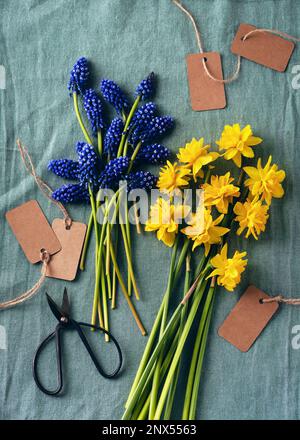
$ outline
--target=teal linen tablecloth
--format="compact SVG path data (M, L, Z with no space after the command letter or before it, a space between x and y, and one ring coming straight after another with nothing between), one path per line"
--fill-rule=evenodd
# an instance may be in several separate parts
M253 283L273 295L300 296L300 274L299 269L300 235L299 231L300 199L299 195L300 83L297 78L300 68L300 47L296 47L286 73L278 73L243 59L239 79L226 87L228 105L225 110L196 113L190 109L186 75L185 54L198 51L190 21L168 0L68 0L0 0L0 61L1 69L0 104L0 202L1 248L0 300L12 298L32 285L39 277L40 267L28 264L4 217L6 211L30 199L38 200L49 221L61 214L44 198L22 165L15 141L19 136L29 149L38 172L54 188L62 182L46 170L50 158L75 157L74 143L82 137L74 115L66 86L70 69L77 58L84 55L91 61L92 81L95 88L102 77L113 78L130 93L140 80L153 70L158 76L157 102L162 112L172 114L176 119L176 128L165 144L175 151L193 137L203 136L211 143L219 136L224 124L237 122L252 125L256 135L263 137L262 155L265 159L272 153L275 162L286 170L286 198L273 202L271 217L266 232L259 241L236 239L235 244L248 249L249 266L236 293L228 293L219 288L200 388L198 419L300 419L300 351L292 342L293 334L300 322L300 308L284 305L248 353L242 353L219 337L216 331L248 284ZM65 364L67 387L65 395L56 399L45 396L36 387L32 379L31 366L34 350L55 324L44 295L45 289L56 299L60 299L65 282L48 278L42 290L34 299L14 309L0 312L0 419L119 419L146 342L137 329L120 294L118 308L112 315L111 328L125 351L125 368L120 378L110 382L98 376L78 339L71 333L65 341ZM300 2L291 0L273 1L185 0L185 4L193 13L199 25L206 51L218 51L222 54L224 72L227 77L234 69L236 58L230 53L230 44L240 22L246 22L261 27L279 29L300 38ZM134 240L134 256L142 299L137 307L146 327L150 329L158 309L166 282L170 251L157 241L151 233ZM87 260L89 268L68 285L75 317L82 320L90 320L93 286L93 251ZM88 207L71 206L70 211L75 220L87 221ZM46 372L54 377L55 361L45 364ZM177 395L178 403L183 400L183 390Z

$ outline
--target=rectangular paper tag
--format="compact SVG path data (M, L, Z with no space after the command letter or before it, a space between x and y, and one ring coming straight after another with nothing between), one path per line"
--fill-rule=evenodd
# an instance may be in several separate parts
M209 53L191 54L186 56L187 69L191 106L194 111L200 111L218 109L223 109L226 105L226 100L224 83L215 81L209 77L204 69L202 60L204 59L206 63L208 71L216 78L223 79L222 67L220 54L216 52L207 52Z
M277 302L267 303L261 303L260 299L271 298L261 290L252 285L247 288L247 289L233 309L218 330L218 334L241 351L244 352L248 351L270 320L277 310L279 306Z
M60 252L52 256L47 268L46 276L71 281L75 279L81 254L86 232L86 226L84 223L76 222L72 222L70 229L66 229L64 220L56 218L52 224L52 228L59 240L62 248Z
M277 35L272 34L268 32L259 32L251 34L244 42L242 39L246 34L252 30L257 29L256 27L248 24L241 23L232 43L231 50L234 54L241 56L264 66L275 70L281 72L285 71L293 51L295 44L291 41L289 41Z
M27 258L32 263L36 263L40 261L40 253L41 249L45 249L52 255L61 250L61 246L59 241L48 222L44 214L36 200L31 200L11 210L6 213L6 218L11 228Z

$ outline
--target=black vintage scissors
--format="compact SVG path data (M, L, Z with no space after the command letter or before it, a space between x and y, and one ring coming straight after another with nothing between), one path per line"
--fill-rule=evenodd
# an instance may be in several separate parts
M102 376L108 379L115 378L121 369L123 361L122 352L118 343L111 333L100 327L82 322L78 322L71 318L70 313L70 305L66 287L63 296L62 306L60 307L56 304L50 296L46 292L47 301L52 312L57 319L58 323L55 329L39 346L36 351L33 361L33 376L37 386L44 393L51 396L57 396L62 391L63 387L62 359L61 344L61 335L64 330L76 330L98 371ZM116 369L111 373L106 373L101 366L96 357L81 327L88 327L95 330L99 330L107 334L115 345L118 353L118 364ZM58 385L55 390L46 389L41 382L38 373L38 365L39 357L42 351L52 339L55 339L56 347L57 371Z

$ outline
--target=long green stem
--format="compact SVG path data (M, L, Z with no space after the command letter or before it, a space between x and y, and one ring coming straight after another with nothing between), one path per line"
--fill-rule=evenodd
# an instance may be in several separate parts
M195 317L200 303L206 287L207 281L203 279L199 288L197 288L194 294L194 300L181 336L178 343L177 348L175 353L171 364L159 399L154 417L154 420L159 420L161 416L168 394L172 381L175 372L179 361L181 357L181 354L188 336Z
M120 157L123 151L123 147L126 139L127 131L128 129L133 116L140 101L140 95L138 95L133 104L130 111L125 123L124 130L123 135L122 133L121 141L119 146L117 156Z
M117 278L118 276L119 283L123 292L123 293L131 311L136 322L143 336L147 334L145 329L138 315L130 298L126 289L126 287L119 268L114 251L113 247L111 242L110 241L110 246L111 256L113 263L115 267Z
M199 355L195 372L194 382L192 392L189 414L189 420L195 420L196 415L196 411L198 396L199 387L204 356L207 343L207 338L209 330L212 314L214 298L213 296L210 306L204 329Z
M107 295L105 281L105 268L103 264L101 272L101 282L102 298L103 310L104 322L104 326L105 330L109 331L109 319L108 314ZM105 339L108 343L110 339L109 336L109 335L105 334Z
M91 233L93 226L93 215L92 211L91 211L89 219L84 243L79 266L82 271L85 269L85 264L86 256L90 238Z
M84 124L81 117L78 105L78 96L76 92L74 92L73 95L73 99L74 107L77 118L78 121L85 138L88 144L93 145L93 143L91 137L90 137Z
M133 270L130 252L127 240L126 231L124 226L121 222L120 224L121 232L122 233L125 251L127 262L128 267L129 275L131 279L134 292L137 300L141 299L140 298L139 293L136 282L135 276Z
M147 387L143 390L142 395L137 404L133 416L130 418L133 420L143 420L147 418L149 409L150 401L151 393L150 395L151 389L151 383L149 383ZM180 335L179 328L176 334L172 341L162 365L160 379L160 384L161 384L165 375L168 370L168 368L175 352L178 341Z
M196 338L194 345L193 353L190 365L190 368L186 388L185 398L184 403L182 416L182 420L188 420L189 418L190 405L191 401L191 397L193 390L193 386L195 378L195 373L197 365L198 357L199 352L203 333L204 325L206 321L207 315L209 311L213 293L214 288L210 288L207 297L202 313Z
M123 416L122 420L127 420L131 415L134 408L139 398L140 394L143 389L146 382L151 376L151 371L153 366L156 362L160 353L169 337L169 336L172 331L175 324L179 321L182 308L185 305L179 304L176 309L166 328L164 333L161 338L158 342L151 356L144 369L140 379L136 387L133 392Z
M164 307L161 321L159 338L161 337L166 327L170 298L173 285L174 273L174 269L176 261L176 256L178 244L179 237L177 236L174 243L169 272L168 282L165 297ZM156 364L153 380L152 391L151 393L149 415L149 420L152 420L154 416L156 408L159 385L160 371L163 360L163 349Z
M168 395L164 413L164 420L170 420L172 409L178 382L180 370L180 361L172 381ZM184 295L189 290L190 284L190 254L188 254L186 258L186 269L184 285ZM186 319L186 316L188 308L189 307L185 307L182 311L179 329L179 336L182 333Z
M128 173L130 172L133 166L134 160L135 160L138 153L142 144L142 142L140 141L135 148L131 157L128 169Z
M150 334L140 363L133 383L127 400L125 406L126 409L129 402L136 388L136 387L140 380L147 363L150 357L152 347L156 338L157 334L160 324L164 308L164 304L166 299L166 293L165 293L158 312L155 319L152 329ZM174 285L178 279L182 265L185 259L188 246L184 245L179 256L177 265L175 270L174 279ZM188 240L186 240L184 244L188 244Z

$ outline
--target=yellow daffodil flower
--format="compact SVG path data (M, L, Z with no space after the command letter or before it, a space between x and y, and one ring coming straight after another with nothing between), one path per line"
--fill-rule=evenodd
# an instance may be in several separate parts
M252 130L250 125L245 126L241 131L240 124L233 124L232 126L228 125L225 126L220 139L216 142L219 147L220 151L225 150L224 157L227 160L233 160L235 164L240 168L242 164L242 156L249 158L254 157L254 153L251 147L259 144L263 141L261 138L253 136Z
M171 193L172 192L176 192L178 189L187 185L189 181L190 175L191 174L190 170L182 166L177 164L176 161L173 165L170 161L167 161L167 164L161 168L158 181L157 186L161 192Z
M246 227L248 229L245 236L247 238L251 235L257 240L261 232L265 231L266 224L269 217L268 212L269 206L264 204L257 197L252 200L247 199L245 203L238 202L234 207L234 212L237 216L235 217L235 221L239 222L239 227L236 234L240 235Z
M162 241L166 246L172 247L174 243L176 235L178 232L178 224L180 220L189 214L190 208L186 206L170 204L169 202L160 197L155 204L151 206L150 211L150 216L146 223L145 230L149 232L157 231L157 236L158 240Z
M205 255L208 255L208 253L212 244L216 244L221 242L221 237L227 233L230 229L224 227L218 226L224 218L223 214L214 220L209 209L201 207L197 209L196 213L192 214L191 219L188 223L190 225L180 231L189 237L190 239L194 241L193 250L199 245L203 244L205 248Z
M258 159L257 168L248 166L243 168L249 178L245 180L245 184L250 190L253 196L260 195L263 201L264 199L269 206L271 203L272 197L276 198L280 198L284 196L284 191L281 183L285 178L285 172L282 170L278 170L278 166L275 164L271 165L272 157L271 155L263 168L261 162L261 158Z
M218 254L210 260L211 265L215 268L208 278L215 276L217 276L217 281L218 285L224 286L227 291L233 291L238 284L239 284L241 279L241 275L245 270L248 260L243 258L248 254L245 252L240 252L236 251L231 259L227 257L227 247L228 249L227 242L223 247L220 253Z
M234 178L230 176L230 172L228 172L224 175L220 176L211 176L211 182L202 185L202 189L204 190L204 202L205 206L216 206L217 210L221 213L226 214L228 211L228 204L233 202L233 197L240 197L239 187L233 185Z
M198 177L204 177L203 167L214 161L219 157L219 153L215 152L210 152L209 150L211 146L209 145L204 145L204 137L197 140L194 137L189 144L188 142L184 147L179 149L179 153L177 154L177 158L189 168L191 169L193 175L194 181Z

